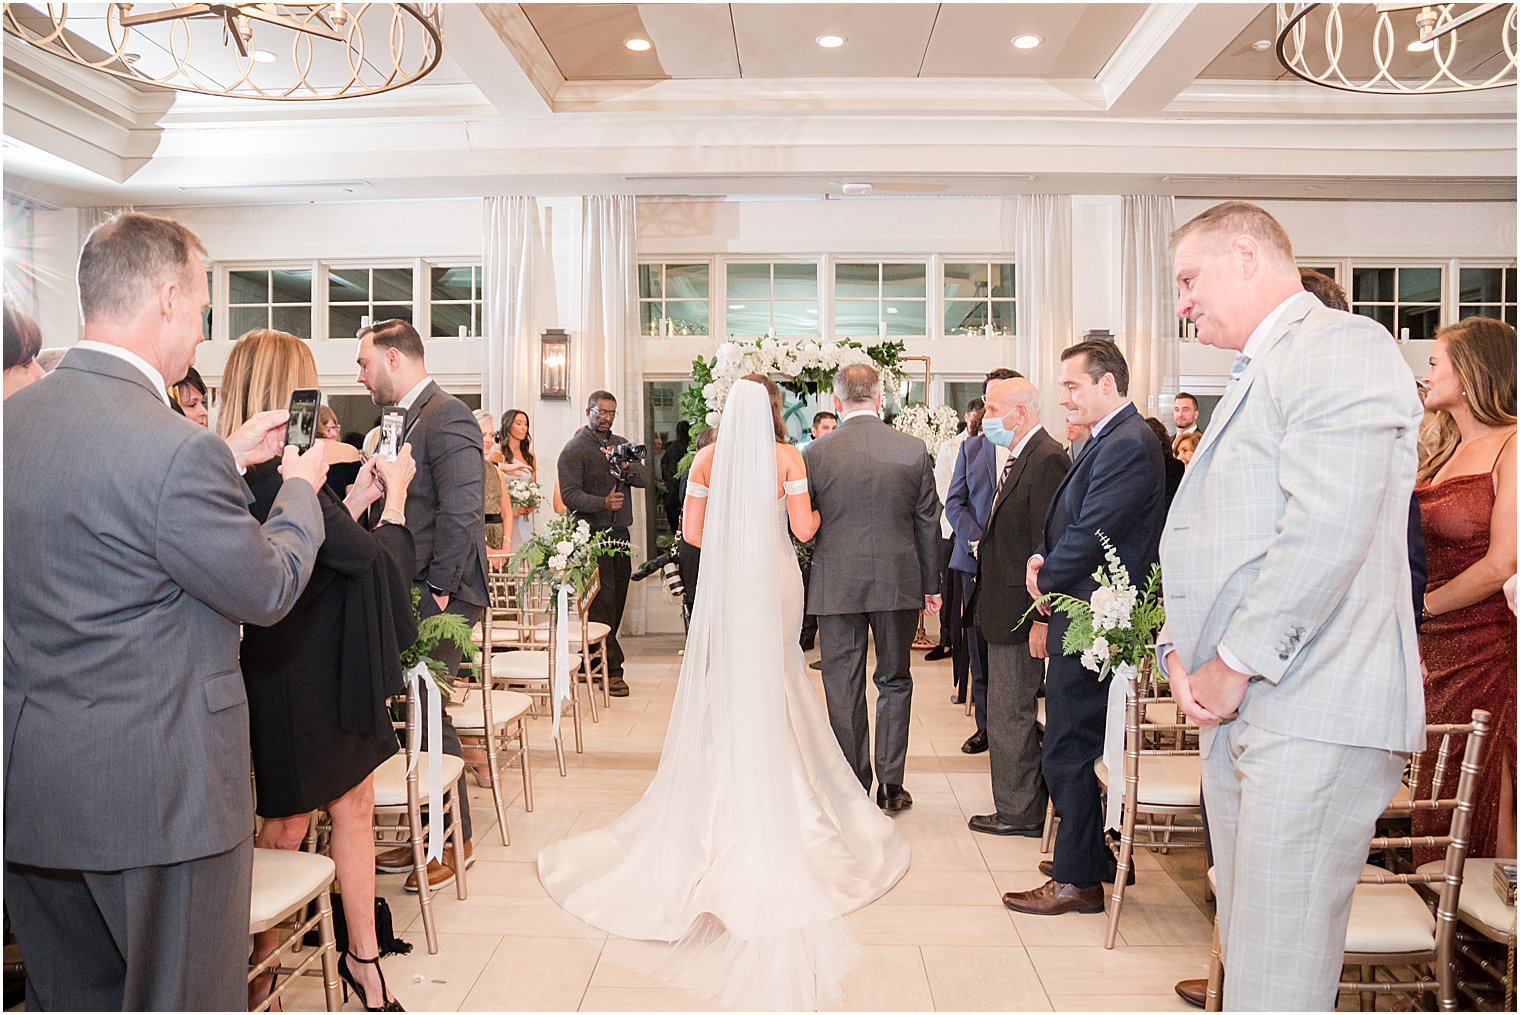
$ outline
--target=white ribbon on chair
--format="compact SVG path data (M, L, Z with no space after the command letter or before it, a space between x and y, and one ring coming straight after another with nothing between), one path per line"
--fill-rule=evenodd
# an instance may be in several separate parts
M1103 759L1108 771L1104 829L1117 829L1121 827L1124 771L1126 707L1128 698L1135 693L1135 674L1133 666L1111 668L1109 675L1109 686L1106 715Z
M557 591L554 639L554 670L551 681L552 711L551 737L558 741L563 704L570 696L572 692L568 659L569 652L568 621L568 585L560 585Z
M419 662L405 673L414 700L420 699L424 689L426 694L427 752L429 757L428 784L427 860L431 862L442 858L445 834L442 825L444 807L442 777L442 696L425 663ZM410 778L422 753L413 750L407 773Z

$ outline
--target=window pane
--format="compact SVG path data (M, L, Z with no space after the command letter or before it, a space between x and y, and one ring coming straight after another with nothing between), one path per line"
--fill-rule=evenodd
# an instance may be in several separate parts
M310 303L312 299L312 273L308 268L298 270L275 270L271 273L272 281L270 301L274 303Z
M818 290L817 264L775 264L774 269L775 298L815 298Z
M329 339L350 339L356 337L361 325L361 318L369 313L368 305L348 306L330 304L328 335Z
M727 268L727 296L731 299L768 299L770 295L770 264L729 264Z
M431 333L433 337L458 337L460 326L466 327L466 335L471 334L471 303L434 303L432 307L431 322Z
M1015 289L1015 265L1008 263L993 265L993 285L991 294L993 297L1014 298L1016 294Z
M879 280L880 266L875 263L838 263L836 267L835 290L836 297L843 299L850 298L876 298L879 293Z
M639 293L641 298L657 298L662 295L660 278L661 274L661 265L655 264L642 264L638 266Z
M1336 279L1336 268L1332 266L1308 265L1302 265L1301 267L1320 272L1321 273L1332 279Z
M265 303L269 301L269 275L268 271L229 271L229 302L234 304Z
M988 266L984 263L946 263L944 267L944 294L947 299L966 298L986 295L988 290Z
M875 300L868 301L836 301L835 308L834 333L838 337L867 338L873 339L879 334L880 320L880 306Z
M882 268L883 284L882 288L883 296L887 298L922 298L926 296L926 266L921 264L884 264Z
M1459 319L1474 316L1481 316L1496 319L1500 319L1502 315L1502 308L1498 305L1469 305L1465 304L1460 307Z
M1399 273L1399 302L1439 303L1441 299L1442 270L1438 268L1400 268Z
M1361 306L1353 305L1353 312L1376 320L1392 333L1393 330L1394 309L1390 306Z
M1459 299L1465 303L1492 303L1497 304L1503 301L1502 288L1503 270L1498 268L1461 268L1459 275Z
M947 300L944 305L944 330L946 335L963 334L981 329L987 320L987 301Z
M1395 270L1391 268L1353 268L1353 302L1393 302L1395 298L1394 283Z
M1400 307L1398 313L1398 328L1409 328L1409 340L1426 340L1433 339L1439 326L1439 307ZM1393 333L1398 336L1399 332Z
M710 270L707 264L666 265L666 297L671 298L706 298L709 294L709 280Z
M945 386L946 396L946 403L960 413L966 412L968 404L974 399L982 399L983 381L955 381L947 382Z
M690 301L667 301L666 306L667 315L672 318L672 326L673 334L682 335L705 335L709 333L709 314L707 300L692 300Z
M994 327L1001 332L1007 334L1016 334L1016 303L1012 301L994 301L991 306Z
M409 322L413 321L413 308L408 305L378 305L373 306L373 321L377 322L397 319Z
M1517 277L1515 268L1505 269L1505 297L1508 302L1517 302L1517 294L1516 285Z
M411 302L413 298L412 279L412 269L407 268L374 269L374 300L383 300Z
M749 339L764 335L771 324L771 305L769 300L748 299L742 303L729 303L727 313L727 330L729 334L742 339Z
M817 305L802 301L776 302L774 306L774 325L778 336L815 336L818 332Z
M1510 304L1505 307L1503 320L1513 327L1516 326L1516 304Z
M328 300L332 303L369 301L369 273L367 269L330 269L328 273Z
M473 298L472 285L472 269L468 266L461 267L435 268L430 269L430 290L432 299L447 301L464 301Z
M210 342L212 337L212 321L213 307L208 305L202 312L202 326L203 340Z
M251 330L269 328L268 306L238 307L229 307L229 337L236 339Z
M662 304L657 301L643 301L640 305L640 333L647 336L654 336L658 334L658 322L662 314Z
M294 306L274 306L270 310L272 328L306 339L311 338L311 308L308 304Z
M892 301L884 306L885 320L889 337L904 336L922 336L927 334L926 310L928 305L922 301Z

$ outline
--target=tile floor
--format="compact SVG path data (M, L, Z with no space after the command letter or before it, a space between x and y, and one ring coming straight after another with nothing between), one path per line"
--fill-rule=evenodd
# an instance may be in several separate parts
M986 756L963 755L959 745L974 730L973 720L949 701L950 663L926 663L916 653L914 709L906 784L916 803L896 819L913 848L911 871L886 897L847 919L863 946L864 959L846 985L842 1010L1160 1011L1189 1009L1171 993L1174 980L1205 975L1212 916L1202 897L1202 858L1196 851L1136 857L1139 880L1126 901L1120 941L1112 951L1103 949L1104 916L1024 917L1003 908L999 893L1040 884L1038 839L982 837L966 829L967 816L992 810ZM379 890L390 902L399 932L416 946L410 955L388 958L384 967L394 993L409 1010L710 1010L711 1004L642 975L655 946L611 937L562 912L542 891L534 865L538 850L549 841L607 822L641 796L659 757L679 669L679 637L653 636L626 640L631 697L616 700L598 724L586 723L585 754L569 754L567 778L559 778L551 752L535 750L535 812L525 813L515 795L507 813L512 845L502 846L487 791L470 786L477 862L467 875L469 898L460 903L450 887L435 898L441 952L426 953L416 896L403 891L401 875L380 875ZM312 978L294 988L290 1009L321 1010L320 986ZM547 722L529 730L545 746Z

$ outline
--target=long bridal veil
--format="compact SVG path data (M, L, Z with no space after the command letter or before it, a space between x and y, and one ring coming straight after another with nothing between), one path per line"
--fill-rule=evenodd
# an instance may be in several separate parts
M803 1010L838 997L844 976L858 960L858 946L842 920L841 892L868 896L849 903L851 909L890 888L906 867L906 845L884 849L874 844L897 835L894 828L874 829L869 850L854 829L885 821L863 796L840 757L822 765L794 746L799 722L823 749L837 752L813 697L811 719L788 701L788 651L797 651L797 631L784 629L783 582L800 584L781 512L774 431L768 394L760 384L739 380L730 391L715 452L705 517L699 588L664 748L656 775L638 804L604 828L549 846L540 856L540 876L548 892L570 912L622 937L674 942L656 972L693 992L739 1009ZM822 875L836 884L822 885L808 855L821 839L841 857ZM876 869L854 857L871 851L891 856L878 888L862 889Z

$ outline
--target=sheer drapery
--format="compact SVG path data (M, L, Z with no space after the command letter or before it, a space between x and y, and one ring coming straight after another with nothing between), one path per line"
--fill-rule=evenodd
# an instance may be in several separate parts
M1021 195L1018 199L1015 226L1016 289L1018 329L1012 366L1033 381L1041 392L1043 422L1056 438L1064 440L1058 382L1061 351L1073 343L1072 250L1072 203L1070 195Z
M1122 203L1120 344L1130 368L1130 398L1145 416L1159 416L1161 397L1176 393L1178 364L1177 324L1169 242L1173 224L1173 197L1162 195L1124 195Z
M537 400L537 377L534 335L532 331L535 252L540 232L537 201L534 197L516 195L487 197L484 202L484 232L483 288L484 306L482 404L498 421L505 410L512 408L530 409Z
M7 247L4 268L4 293L15 300L25 312L37 316L36 239L32 204L6 194L4 201L4 233Z

